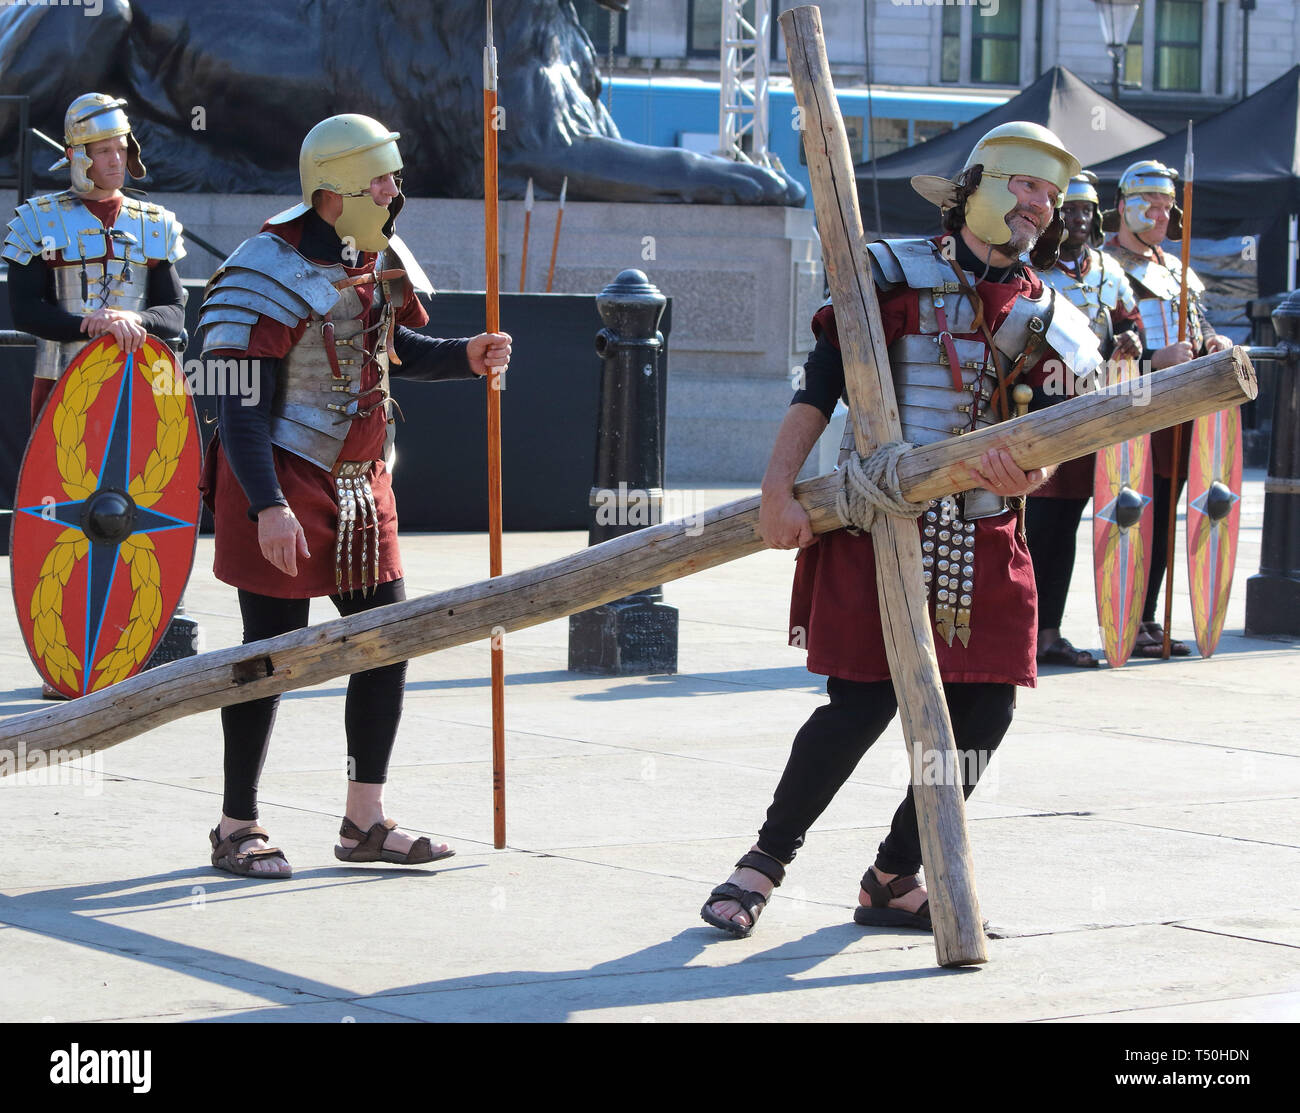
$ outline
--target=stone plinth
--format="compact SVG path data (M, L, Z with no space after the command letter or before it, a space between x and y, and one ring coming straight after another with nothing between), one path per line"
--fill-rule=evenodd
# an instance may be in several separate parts
M789 398L791 369L800 366L813 343L808 322L822 300L823 280L820 247L811 210L722 206L568 203L564 212L553 290L560 293L597 293L624 268L637 267L673 301L673 326L668 355L666 483L758 482ZM481 290L484 282L483 210L481 201L410 199L400 217L400 231L437 288L448 291ZM176 211L184 226L227 254L266 219L298 199L263 195L158 194L150 198ZM554 230L556 203L543 201L534 206L528 261L528 290L544 290ZM502 290L513 291L518 287L524 218L523 202L506 202L501 205ZM179 270L184 278L207 279L220 261L193 243ZM0 192L0 210L13 207L13 194Z

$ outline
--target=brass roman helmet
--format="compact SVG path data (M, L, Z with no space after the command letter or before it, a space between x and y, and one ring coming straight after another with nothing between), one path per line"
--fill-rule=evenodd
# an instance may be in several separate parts
M1098 179L1092 172L1084 170L1070 179L1062 201L1062 207L1066 202L1089 203L1093 206L1093 213L1090 225L1088 241L1094 247L1100 246L1102 239L1102 231L1099 196L1096 189Z
M1059 210L1069 179L1081 172L1080 164L1054 133L1040 125L1024 121L1012 121L988 131L974 147L957 181L933 175L917 175L910 180L914 190L946 212L962 203L963 190L959 183L966 184L964 222L975 236L992 246L1006 244L1014 237L1005 219L1017 204L1009 189L1010 178L1019 175L1034 177L1053 183L1059 193L1055 214L1030 255L1035 266L1041 269L1054 265L1063 228ZM973 180L977 183L972 189L968 183Z
M1120 177L1116 197L1116 207L1103 216L1103 227L1108 231L1118 231L1120 222L1118 204L1120 200L1125 201L1123 219L1131 231L1140 238L1156 226L1147 214L1149 203L1143 198L1145 194L1165 195L1174 199L1166 232L1167 237L1176 239L1182 236L1181 216L1183 210L1176 204L1178 171L1154 160L1142 160L1129 166Z
M273 219L280 224L312 209L314 192L327 189L343 196L343 210L334 227L340 238L355 245L360 251L377 252L386 247L393 232L393 224L405 200L401 192L386 208L375 204L369 192L371 180L392 173L401 173L402 161L396 142L400 134L389 130L372 118L358 114L342 114L325 119L312 128L303 141L299 161L302 202Z
M1027 176L1042 179L1055 185L1059 194L1057 204L1058 213L1070 178L1079 174L1081 168L1077 159L1066 150L1058 137L1045 127L1030 122L1016 121L991 129L974 147L962 170L981 166L980 184L968 198L966 204L966 223L979 239L994 245L1006 243L1014 236L1005 219L1015 206L1014 198L1009 200L1009 181L1014 176Z
M98 93L87 93L74 100L65 114L64 145L72 151L71 158L65 157L50 167L51 172L69 167L72 189L79 194L86 194L96 187L87 175L92 163L85 148L96 141L125 135L127 143L127 170L134 179L142 179L146 172L141 156L141 148L122 109L127 101Z

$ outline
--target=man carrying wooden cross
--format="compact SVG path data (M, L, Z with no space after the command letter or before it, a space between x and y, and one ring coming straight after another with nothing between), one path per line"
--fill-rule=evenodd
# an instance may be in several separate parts
M1026 253L1039 269L1053 265L1064 227L1059 212L1067 183L1081 168L1053 133L1035 123L1015 122L996 127L978 142L957 179L913 178L914 187L941 208L945 235L868 244L905 442L932 443L1013 417L1013 386L1032 387L1067 372L1092 382L1102 358L1086 318L1020 261ZM791 644L807 648L809 670L826 675L829 701L800 730L756 843L701 910L707 923L746 937L811 827L898 710L881 627L872 542L868 535L841 531L814 538L807 515L792 493L795 478L845 388L833 307L827 304L813 318L817 341L777 439L763 482L760 527L768 546L799 549L791 607ZM1016 686L1035 684L1036 591L1018 514L1024 495L1047 480L1046 470L1023 472L1003 450L993 450L969 478L978 489L930 503L920 514L923 561L937 652L967 796L1010 725ZM927 895L917 876L923 862L911 786L871 867L862 877L856 923L931 929Z

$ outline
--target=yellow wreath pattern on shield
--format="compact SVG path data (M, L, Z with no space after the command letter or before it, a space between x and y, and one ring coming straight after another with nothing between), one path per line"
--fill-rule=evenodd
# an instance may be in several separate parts
M128 677L147 656L162 617L161 575L154 545L146 533L127 538L119 547L120 556L130 570L133 600L129 618L114 647L96 662L95 671L100 672L89 689L97 690ZM189 414L184 380L169 361L170 376L160 368L157 361L151 366L139 359L135 366L150 385L158 416L155 435L155 444L141 473L130 480L128 492L136 503L147 508L155 504L174 475L189 432Z
M118 369L120 351L107 345L98 355L66 373L67 383L52 419L57 465L65 492L71 500L88 498L98 486L98 478L87 466L84 438L87 415L101 389ZM63 593L77 562L88 554L89 543L81 529L71 528L60 534L44 560L31 601L34 649L54 679L75 688L82 663L70 648L62 618ZM161 619L160 570L152 540L143 534L124 540L118 551L131 572L134 599L130 616L116 644L94 667L101 673L92 688L96 690L126 677L146 656ZM158 414L155 445L141 474L132 478L128 491L138 505L149 507L157 502L176 470L189 430L187 397L183 380L173 366L170 390L143 360L136 360L135 368L150 384ZM151 339L141 351L153 354L157 344Z
M1123 628L1116 621L1115 594L1119 565L1117 552L1122 531L1113 525L1107 532L1106 543L1102 558L1102 590L1100 594L1100 618L1104 632L1113 632L1114 645L1106 645L1110 656L1115 659L1121 653L1125 633L1136 628L1145 594L1140 590L1133 590ZM1114 498L1123 487L1119 466L1119 452L1112 450L1103 450L1107 481ZM1141 530L1136 525L1127 531L1133 568L1144 569L1144 548ZM1142 452L1139 446L1130 456L1130 474L1140 474L1144 463Z
M44 662L52 680L76 688L78 671L82 668L82 663L69 647L62 619L63 593L77 562L86 555L90 543L80 529L71 527L61 533L45 557L31 601L30 614L33 621L33 647Z

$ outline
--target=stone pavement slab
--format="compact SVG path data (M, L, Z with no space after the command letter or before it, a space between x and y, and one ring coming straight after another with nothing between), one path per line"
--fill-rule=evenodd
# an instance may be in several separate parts
M665 599L680 610L679 673L667 677L592 677L567 672L567 621L550 623L507 637L507 849L492 850L488 648L475 644L414 660L387 796L389 813L459 852L433 869L344 867L331 856L344 797L343 678L285 698L262 782L262 820L296 868L292 881L238 880L208 867L207 833L221 807L221 730L216 712L170 724L30 783L0 780L0 811L9 835L0 841L0 947L11 975L0 981L0 1020L422 1021L1029 1020L1149 1021L1276 1020L1300 1018L1300 732L1294 727L1300 640L1243 638L1244 580L1257 560L1263 476L1248 481L1237 585L1221 649L1210 661L1133 662L1121 670L1045 670L1037 689L1021 692L1015 724L967 809L982 911L991 922L988 966L954 972L937 969L930 937L852 925L857 883L901 796L909 772L898 724L891 725L817 824L750 940L728 939L699 920L699 906L753 839L797 728L824 699L824 684L785 643L792 554L765 552L666 586ZM410 594L478 580L488 560L482 535L407 535L402 542ZM211 578L211 541L204 538L186 599L209 649L239 642L234 591ZM0 716L41 706L12 610L0 608ZM582 533L506 535L506 571L562 556L586 543ZM1095 625L1087 545L1080 545L1064 632L1082 646ZM1176 630L1191 630L1184 587L1175 596ZM746 493L735 490L694 492L701 507Z

